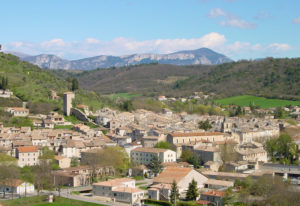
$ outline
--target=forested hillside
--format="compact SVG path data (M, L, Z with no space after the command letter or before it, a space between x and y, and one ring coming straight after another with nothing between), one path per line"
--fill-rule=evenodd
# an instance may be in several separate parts
M9 54L0 53L0 76L8 79L8 89L12 90L18 98L12 99L0 99L0 107L15 106L22 106L22 101L28 102L27 105L31 113L41 113L46 114L50 111L55 110L61 112L62 108L62 97L63 93L71 89L71 81L66 81L65 79L55 75L48 70L42 69L30 63L22 61L17 57ZM104 99L94 92L87 91L79 89L76 92L74 103L79 104L86 104L93 110L99 109L105 104L109 104L108 100ZM51 90L55 90L61 98L58 100L50 100L49 98Z
M132 66L119 68L101 69L86 72L78 73L63 71L54 71L60 76L66 77L70 76L78 78L80 84L83 88L103 93L128 92L139 93L149 95L157 95L162 94L176 96L181 96L188 95L195 91L202 91L206 93L214 92L220 97L225 97L246 94L260 96L293 99L300 99L300 58L290 59L280 59L268 58L260 61L242 61L222 64L215 66L205 66L201 65L187 66L159 65L155 64Z

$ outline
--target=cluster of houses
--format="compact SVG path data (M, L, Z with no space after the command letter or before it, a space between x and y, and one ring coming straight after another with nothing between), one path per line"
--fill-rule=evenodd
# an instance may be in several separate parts
M81 111L83 115L95 115L95 123L102 127L94 129L82 124L72 125L72 130L62 129L54 129L54 125L68 125L63 115L53 112L34 121L35 130L28 127L17 128L0 126L0 144L1 150L17 159L19 167L39 165L39 158L42 148L47 147L56 153L55 159L61 169L53 173L57 183L74 187L92 184L92 174L98 176L115 174L114 167L99 167L93 168L85 165L70 167L71 160L75 158L82 162L87 161L93 152L106 147L119 146L124 148L131 160L136 166L127 174L132 175L146 176L154 180L148 187L147 191L137 188L134 180L130 178L122 178L93 183L93 192L95 196L100 196L122 202L131 203L139 202L147 197L156 200L170 200L171 184L176 180L181 198L184 198L189 184L194 179L201 194L198 203L205 204L212 202L217 205L221 205L227 188L233 186L235 180L251 176L256 177L270 173L270 167L265 166L269 160L263 144L259 143L270 137L279 136L281 122L271 118L247 118L200 115L191 115L186 113L176 114L165 108L160 114L145 110L137 110L133 112L120 112L108 108L104 108L93 113L84 105L80 105L76 108ZM190 150L195 154L202 166L200 170L185 162L180 162L181 153L186 150ZM163 171L155 177L151 173L149 166L155 156L162 162L164 167ZM64 107L65 115L70 115L72 111L72 101L74 94L70 92L64 94ZM224 159L224 148L229 145L234 149L235 157L229 160ZM199 128L199 122L208 120L212 127L207 132ZM167 142L172 146L173 150L168 149L154 148L156 144L163 141ZM17 108L6 109L15 115L19 115ZM109 132L103 134L103 127ZM300 138L295 138L298 143ZM219 171L222 165L222 172Z
M215 96L215 94L213 93L209 94L205 94L202 92L194 92L193 95L190 96L186 98L179 98L171 97L167 97L163 95L161 95L157 97L158 101L167 101L171 102L174 101L178 101L185 102L189 100L206 100L211 98Z

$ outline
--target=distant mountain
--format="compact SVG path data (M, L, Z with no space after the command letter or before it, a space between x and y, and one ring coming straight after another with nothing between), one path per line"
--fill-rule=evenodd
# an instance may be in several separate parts
M195 50L191 50L181 51L173 53L167 54L137 54L122 56L110 56L104 55L93 57L76 60L69 61L53 55L41 54L43 55L19 57L23 60L37 65L43 68L57 69L72 70L92 70L98 68L120 67L129 65L133 65L155 63L161 64L182 65L193 65L197 64L208 65L215 65L230 62L232 62L232 60L224 55L218 53L211 50L207 48L202 48Z

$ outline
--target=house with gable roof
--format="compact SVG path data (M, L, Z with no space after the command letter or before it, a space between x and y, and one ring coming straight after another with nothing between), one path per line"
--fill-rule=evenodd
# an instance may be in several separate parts
M185 197L187 189L188 189L189 183L191 183L193 179L197 182L197 187L200 188L204 188L205 183L207 182L208 178L192 168L182 167L175 167L169 166L171 167L166 167L158 176L154 178L153 183L153 185L149 188L148 193L150 199L161 200L169 200L169 199L171 192L171 186L174 180L177 184L180 195L180 197Z

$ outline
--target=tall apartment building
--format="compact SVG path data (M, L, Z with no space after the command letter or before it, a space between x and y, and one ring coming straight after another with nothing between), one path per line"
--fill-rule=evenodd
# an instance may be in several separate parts
M39 155L38 148L35 146L25 146L21 147L17 147L16 150L16 158L18 158L18 166L20 167L29 166L33 166L38 164L39 160Z

